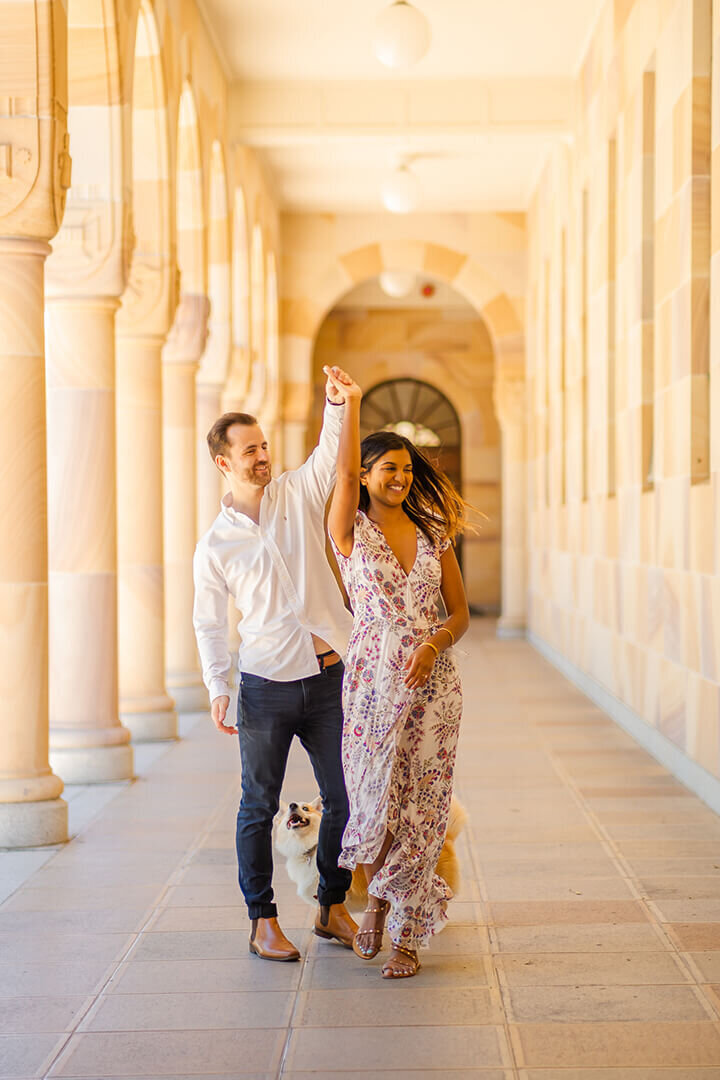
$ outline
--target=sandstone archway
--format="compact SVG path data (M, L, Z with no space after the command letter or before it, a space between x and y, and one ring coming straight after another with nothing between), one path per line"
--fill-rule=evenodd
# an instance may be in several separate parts
M286 465L298 464L306 452L308 422L313 407L313 354L315 339L326 315L352 287L389 269L405 269L432 276L451 285L473 306L487 328L494 355L495 384L493 398L502 433L502 575L500 630L509 633L523 632L525 620L526 540L525 507L525 453L524 410L515 404L524 401L525 349L522 310L495 276L472 253L418 239L393 237L334 251L328 243L322 260L303 254L285 259L289 270L283 277L282 326L282 355L286 378L283 406Z

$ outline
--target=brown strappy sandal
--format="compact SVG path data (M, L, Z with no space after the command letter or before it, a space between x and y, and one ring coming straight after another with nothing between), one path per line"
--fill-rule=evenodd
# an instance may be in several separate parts
M358 929L353 938L352 948L356 955L365 960L371 960L377 955L382 946L385 918L383 918L381 926L370 929ZM381 914L385 917L389 909L389 902L369 895L373 899L377 899L379 906L366 908L364 913ZM374 939L369 951L362 949L359 939L368 935Z
M394 952L403 954L409 958L411 965L403 961L404 965L404 969L398 970L388 966L392 959L392 955L382 968L382 977L385 979L396 979L407 978L415 976L420 969L421 965L416 951L410 950L393 942L392 947Z

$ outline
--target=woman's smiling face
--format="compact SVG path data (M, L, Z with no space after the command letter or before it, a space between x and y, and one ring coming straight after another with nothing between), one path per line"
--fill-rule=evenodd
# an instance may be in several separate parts
M366 487L371 499L388 506L398 506L406 499L413 481L413 469L410 453L404 449L387 450L369 469L363 471L361 481Z

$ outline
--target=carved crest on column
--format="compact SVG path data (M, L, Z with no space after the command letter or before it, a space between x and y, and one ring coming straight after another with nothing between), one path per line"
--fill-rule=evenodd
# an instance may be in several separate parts
M67 51L63 46L66 40L67 4L41 4L33 0L29 3L2 6L5 22L0 37L0 212L4 235L50 240L61 222L70 163L67 141Z
M50 288L72 289L81 286L84 291L122 296L126 282L125 266L128 260L122 243L124 211L122 205L112 200L108 191L97 183L72 188L66 207L62 225L52 244L53 250L47 265L48 281Z
M136 252L131 261L127 284L122 297L122 302L116 318L119 332L146 332L166 334L171 321L173 309L170 299L172 268L167 257L140 254Z
M203 294L182 294L175 314L175 318L163 352L163 361L169 363L199 363L207 341L210 300Z
M31 191L37 179L40 165L39 150L39 122L35 115L38 103L33 98L0 96L0 217L6 217L19 207Z

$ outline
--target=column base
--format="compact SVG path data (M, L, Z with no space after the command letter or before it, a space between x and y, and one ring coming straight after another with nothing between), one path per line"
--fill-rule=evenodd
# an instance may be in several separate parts
M129 729L133 743L139 743L176 740L178 736L178 718L175 708L132 712L125 712L121 701L121 711L120 716L123 726Z
M0 848L18 849L53 845L66 842L68 838L68 807L65 799L58 798L44 801L26 802L0 803Z
M526 623L524 617L520 616L510 616L504 615L499 618L496 625L496 637L500 639L526 638Z
M132 746L128 743L120 745L86 746L51 748L49 757L53 771L61 777L65 784L87 784L119 782L134 779L134 756Z
M197 677L193 674L186 676L176 676L168 675L166 686L175 703L176 708L179 713L209 712L210 708L209 696L207 690L203 684L197 681Z

